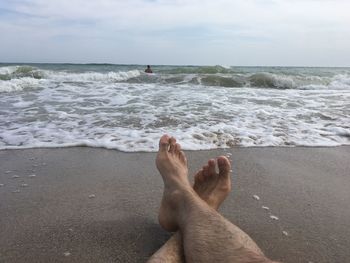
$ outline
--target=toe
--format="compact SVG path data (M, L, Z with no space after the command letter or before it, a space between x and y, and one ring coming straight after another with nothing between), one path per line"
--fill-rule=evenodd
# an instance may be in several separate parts
M229 161L226 156L221 156L217 158L218 165L219 169L219 175L225 177L229 177L231 166Z
M203 177L202 170L200 170L195 174L194 178L194 182L193 189L197 192L199 191L201 183L203 179Z
M208 165L209 169L208 167L209 173L209 175L214 176L216 173L215 169L216 163L214 159L210 159L208 162Z
M176 140L174 137L171 137L169 140L170 145L169 152L174 153L175 152Z
M201 182L203 179L203 169L199 170L195 175L194 178L195 184L197 182Z
M178 143L176 143L175 146L175 152L176 154L180 154L181 148L180 144Z
M180 151L179 154L180 159L182 162L187 164L187 159L184 152L182 151Z
M202 169L203 171L203 178L205 178L209 176L209 165L205 165L205 167L204 165Z
M195 175L194 177L194 181L193 188L196 193L201 197L203 195L204 187L203 187L204 185L203 170L199 170Z
M164 135L160 138L159 145L159 150L160 152L164 152L168 151L169 145L169 139L170 139L168 135L164 134L166 135Z

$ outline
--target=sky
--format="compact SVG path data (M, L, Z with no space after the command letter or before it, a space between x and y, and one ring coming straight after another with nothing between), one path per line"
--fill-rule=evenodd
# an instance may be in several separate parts
M276 66L350 66L350 0L122 0L0 0L0 62L73 63L96 63L174 65Z

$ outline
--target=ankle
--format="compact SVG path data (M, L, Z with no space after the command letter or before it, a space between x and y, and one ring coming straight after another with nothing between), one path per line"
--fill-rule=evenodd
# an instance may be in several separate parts
M171 192L175 191L184 192L192 190L191 184L190 183L188 179L184 180L183 178L179 178L179 177L174 176L169 178L171 178L171 180L164 180L164 186L166 191L171 191Z

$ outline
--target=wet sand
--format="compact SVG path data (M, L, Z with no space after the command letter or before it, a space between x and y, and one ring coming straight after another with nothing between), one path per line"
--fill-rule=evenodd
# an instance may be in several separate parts
M0 262L143 262L167 240L169 234L161 229L157 222L157 211L162 192L162 181L154 165L155 153L122 153L118 151L83 147L54 149L0 150ZM269 257L291 263L302 262L347 262L350 257L350 147L320 148L304 148L239 148L227 150L199 151L186 152L189 160L191 175L207 160L221 154L232 154L233 166L233 191L220 210L228 219L234 222L255 239ZM255 200L254 195L258 196L261 200ZM269 216L277 216L278 220L273 219ZM35 173L35 177L28 176ZM269 210L263 209L265 205Z

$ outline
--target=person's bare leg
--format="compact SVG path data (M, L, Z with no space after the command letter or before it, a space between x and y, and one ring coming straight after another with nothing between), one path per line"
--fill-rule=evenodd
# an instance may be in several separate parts
M217 210L231 190L230 163L227 158L221 156L217 158L222 164L219 168L219 173L216 172L216 167L217 161L211 158L206 165L202 167L202 169L198 171L194 177L194 183L193 188L200 198L204 200L208 205ZM157 251L152 256L147 262L152 263L164 262L167 263L177 263L184 262L184 257L181 234L177 232ZM176 143L177 151L181 150L179 144Z
M209 206L198 196L190 185L188 178L187 162L183 152L177 150L175 139L164 135L160 140L160 146L156 161L157 168L162 176L164 183L164 191L159 214L159 221L162 227L169 231L179 228L183 238L183 245L186 262L272 262L265 257L257 245L249 236L236 226L228 221L212 208ZM218 160L220 165L223 163Z

